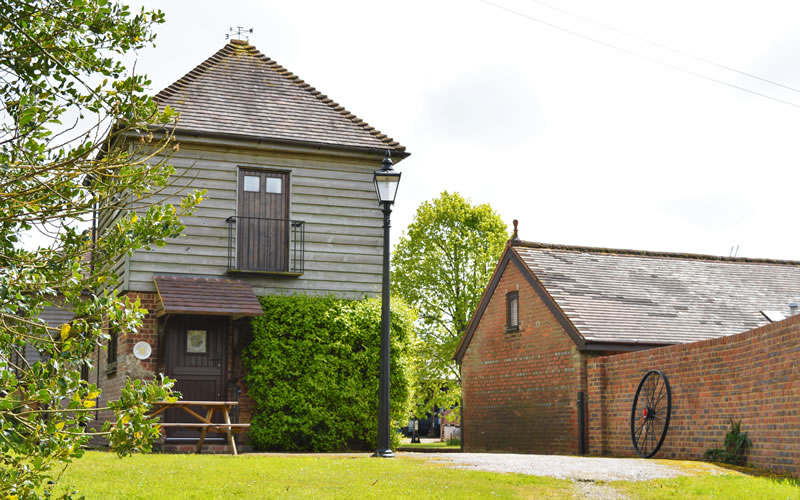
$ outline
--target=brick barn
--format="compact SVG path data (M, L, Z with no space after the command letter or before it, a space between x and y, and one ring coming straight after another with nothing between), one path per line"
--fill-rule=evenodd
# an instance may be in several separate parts
M589 428L600 429L600 423L587 422L598 402L589 401L587 379L598 366L617 366L612 361L618 354L717 339L768 325L791 315L790 304L800 301L800 262L540 244L518 240L516 229L454 355L461 367L463 399L463 449L468 452L489 451L559 454L586 454ZM790 359L785 366L792 390L800 393L800 369ZM626 400L613 420L619 428L631 406ZM638 381L648 364L646 359L639 373L625 375ZM723 425L712 438L725 436ZM603 376L610 379L616 375L611 370ZM697 449L687 455L697 456ZM681 376L674 374L679 385Z

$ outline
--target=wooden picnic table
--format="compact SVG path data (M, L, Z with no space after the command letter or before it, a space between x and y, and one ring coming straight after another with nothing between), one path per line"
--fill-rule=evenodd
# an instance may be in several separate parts
M182 423L164 422L160 424L162 428L181 428L196 429L201 431L199 441L196 447L196 453L200 453L208 431L226 433L228 443L233 455L238 455L232 432L239 432L249 428L249 424L230 423L230 408L237 406L239 402L227 401L192 401L180 400L178 401L159 401L154 404L155 410L149 416L154 416L172 408L179 408L195 418L198 422ZM220 412L225 423L216 423L211 421L216 412ZM203 407L206 411L206 415L202 416L190 407Z

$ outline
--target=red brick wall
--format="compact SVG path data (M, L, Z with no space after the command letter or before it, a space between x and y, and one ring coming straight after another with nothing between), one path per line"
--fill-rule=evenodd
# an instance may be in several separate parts
M577 429L577 394L581 389L580 375L587 355L579 352L573 342L513 263L509 262L486 309L462 360L463 427L465 451L508 451L534 453L578 454ZM506 333L506 292L519 291L520 332Z
M149 292L132 292L128 294L132 302L138 297L143 308L147 309L148 313L143 320L141 328L136 332L120 332L117 341L117 369L109 373L107 364L108 356L107 350L100 348L98 355L97 370L90 372L89 381L97 384L103 390L97 407L106 407L108 401L118 399L128 378L135 379L153 379L156 373L157 351L157 319L155 314L157 303L157 294ZM133 354L133 346L140 341L147 341L153 349L152 354L147 360L138 360ZM100 411L98 417L100 423L112 417L111 411Z
M590 452L594 454L630 456L634 454L630 436L630 413L634 393L641 378L648 370L657 369L663 371L670 383L673 397L672 416L666 439L657 457L700 459L707 449L722 447L725 434L730 427L729 419L742 420L742 430L747 432L753 444L747 463L772 470L800 474L800 315L783 321L736 335L700 342L594 359L588 363L589 440Z

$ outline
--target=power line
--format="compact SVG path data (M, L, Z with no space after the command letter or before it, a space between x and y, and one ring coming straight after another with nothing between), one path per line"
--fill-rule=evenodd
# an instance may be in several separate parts
M673 52L705 63L726 70L799 93L800 89L787 85L725 65L716 62L663 44L619 29L614 27L568 11L538 0L529 0L530 2L535 3L586 22L634 39L641 41L659 48Z
M619 51L690 75L756 95L800 109L800 104L795 103L771 96L696 72L635 52L589 36L554 24L492 2L488 0L481 0L482 2L504 11L567 33Z

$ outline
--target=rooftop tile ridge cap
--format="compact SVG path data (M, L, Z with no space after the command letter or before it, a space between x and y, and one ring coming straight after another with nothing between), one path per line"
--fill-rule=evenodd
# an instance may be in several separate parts
M250 45L245 42L245 48L255 56L260 58L269 65L278 74L284 77L332 109L351 121L353 123L375 137L388 146L392 147L398 151L405 152L406 148L397 141L371 126L365 121L354 114L330 98L272 59L261 52L254 46ZM241 41L235 40L241 44Z
M680 259L715 261L738 263L772 264L800 266L800 261L761 258L739 257L728 257L704 254L624 249L558 244L554 244L526 241L521 241L511 246L547 250L557 250L629 256L652 257L658 257Z

